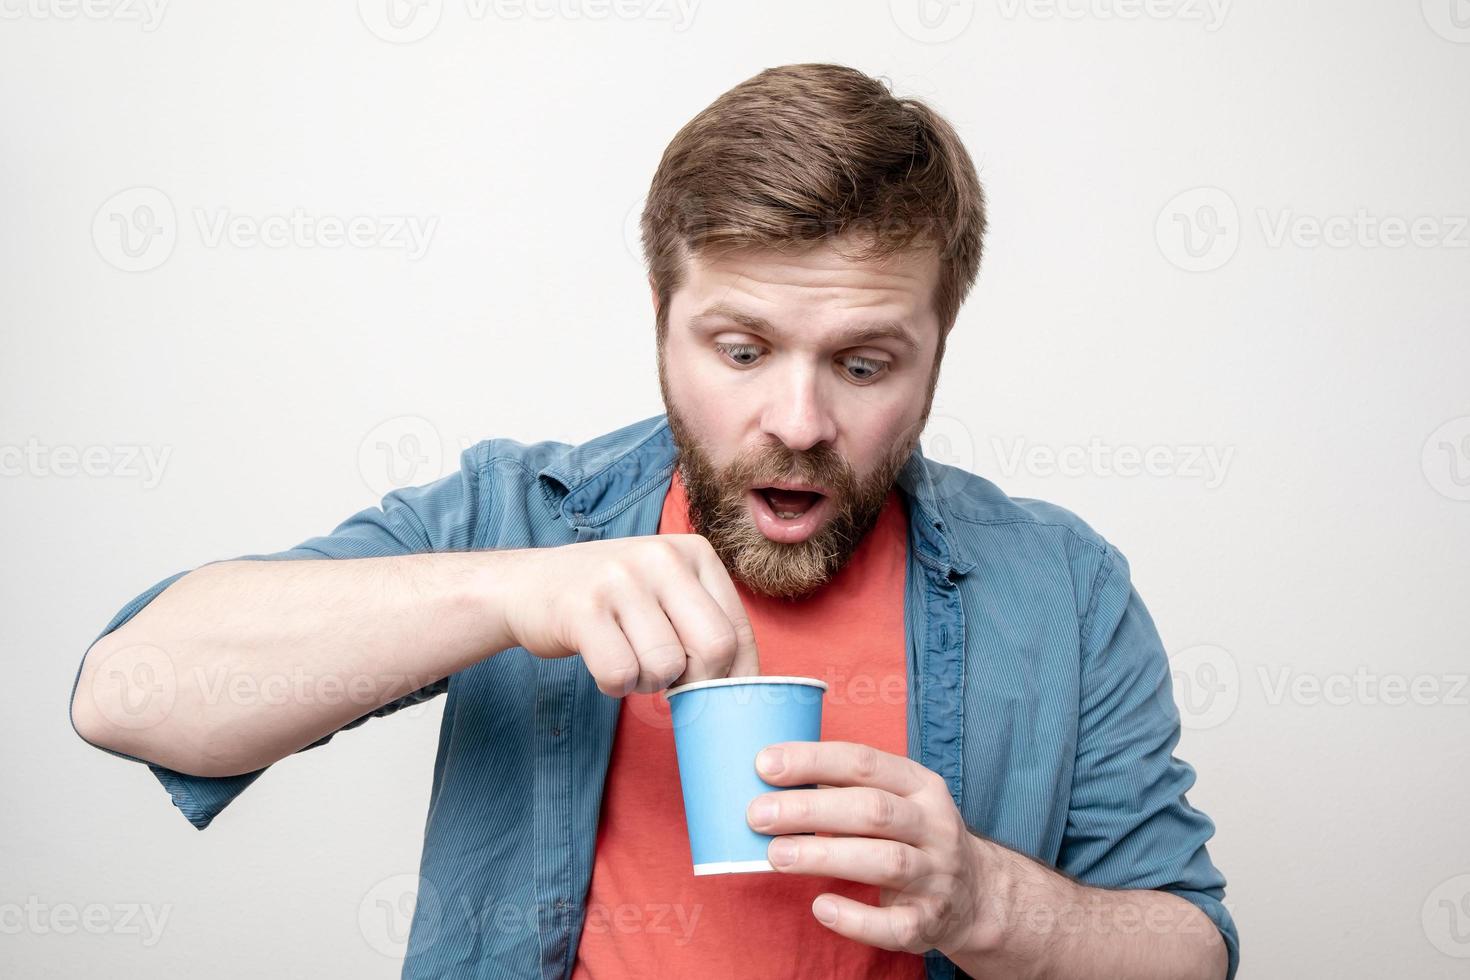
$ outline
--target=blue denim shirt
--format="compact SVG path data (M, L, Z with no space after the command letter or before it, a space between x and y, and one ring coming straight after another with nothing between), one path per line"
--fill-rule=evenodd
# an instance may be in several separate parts
M970 828L1093 886L1168 891L1201 907L1225 937L1232 978L1238 966L1237 929L1222 903L1225 881L1205 850L1214 824L1184 798L1194 781L1193 768L1173 756L1180 728L1166 655L1121 554L1073 514L1046 502L1008 497L986 479L928 459L917 447L897 478L910 518L906 603L909 755L943 777ZM515 647L358 718L341 731L447 691L404 977L570 977L583 923L600 807L620 701L601 695L578 658L543 660ZM676 453L665 416L659 414L579 445L490 439L463 452L460 471L425 486L396 491L325 535L260 559L352 558L456 550L542 547L656 532ZM222 779L187 775L148 763L188 820L201 830L265 770ZM131 601L102 632L118 628L177 578L175 574ZM926 957L929 978L955 977L953 964L932 950Z

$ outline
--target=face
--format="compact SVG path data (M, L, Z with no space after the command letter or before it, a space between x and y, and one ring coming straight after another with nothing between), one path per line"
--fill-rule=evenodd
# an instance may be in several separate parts
M798 252L752 251L686 260L685 282L671 295L667 336L659 352L659 377L694 529L709 540L733 576L757 593L787 598L804 596L829 581L847 562L877 518L897 474L917 443L933 397L940 326L931 304L940 264L934 250L914 250L863 262L839 253L850 244L839 241Z

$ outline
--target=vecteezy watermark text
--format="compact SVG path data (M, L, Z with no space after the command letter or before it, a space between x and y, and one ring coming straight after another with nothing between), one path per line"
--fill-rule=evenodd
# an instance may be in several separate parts
M1040 478L1055 476L1072 477L1088 476L1132 478L1142 476L1199 480L1208 489L1216 489L1225 481L1236 447L1197 444L1140 446L1134 445L1111 445L1095 436L1085 444L1058 446L1028 443L1023 437L1006 441L992 436L991 447L1001 472L1009 478L1021 473Z
M425 257L439 224L439 217L408 214L337 214L300 207L264 213L245 212L231 207L193 207L189 213L199 244L205 248L264 249L399 251L411 262ZM157 268L170 258L180 237L181 221L170 197L155 187L137 186L115 193L97 209L92 222L93 243L104 261L124 272L142 272Z
M0 935L16 935L24 933L32 935L72 935L78 932L94 935L139 935L141 945L149 949L159 942L173 908L172 903L157 905L136 902L107 904L95 902L83 904L65 902L49 903L32 894L23 902L0 903Z
M379 880L363 895L358 912L359 929L370 946L382 954L400 959L404 954L412 931L416 950L425 950L445 934L487 937L537 934L546 913L565 914L576 911L576 905L566 898L543 902L502 899L487 904L466 893L443 893L428 878L405 872ZM675 946L687 946L692 940L705 907L701 903L603 903L595 902L585 905L584 930L593 934L669 936Z
M1038 20L1103 20L1132 21L1145 20L1201 23L1207 32L1213 33L1222 27L1230 11L1232 0L995 0L1003 19L1013 20L1023 17Z
M342 248L402 250L411 262L423 257L438 226L438 218L409 215L359 215L346 218L330 214L318 215L298 207L285 214L255 215L236 212L228 208L195 209L193 215L202 243L211 249L225 245L237 248Z
M0 0L0 20L108 21L122 23L137 23L144 32L151 32L157 29L163 18L168 0Z
M1267 249L1330 250L1470 250L1470 214L1395 213L1363 207L1314 214L1291 207L1274 208L1256 207L1250 212L1262 243ZM1161 210L1155 221L1155 237L1161 253L1174 266L1189 272L1210 272L1223 267L1237 254L1251 222L1244 220L1234 198L1220 187L1200 186L1175 195Z
M577 21L668 22L676 33L686 31L693 22L700 0L465 0L460 4L450 5L452 18L461 17L474 22L493 20L503 22L532 21ZM424 39L437 29L445 14L446 0L358 0L359 17L366 28L381 40L396 44L408 44Z
M1255 212L1267 247L1280 248L1289 244L1298 248L1378 248L1397 249L1406 247L1463 249L1470 248L1470 215L1418 215L1413 217L1375 214L1362 207L1348 213L1323 216L1299 213L1289 207L1275 212L1259 207Z
M1470 708L1470 673L1422 674L1380 673L1361 665L1351 673L1336 672L1323 675L1297 671L1288 666L1274 667L1258 666L1257 675L1267 703L1273 706L1288 702L1303 706L1327 705L1334 707L1357 705L1394 707L1408 705L1423 707L1445 706Z
M172 446L128 445L47 445L32 437L23 444L0 444L0 477L69 478L75 477L141 479L143 488L151 490L159 485L172 452Z

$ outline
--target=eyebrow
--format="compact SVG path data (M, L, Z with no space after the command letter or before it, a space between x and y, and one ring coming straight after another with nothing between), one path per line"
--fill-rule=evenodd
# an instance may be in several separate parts
M909 331L896 321L880 321L855 328L842 334L838 339L852 346L880 339L894 339L911 354L918 355L920 347ZM757 332L780 337L781 333L766 319L723 304L717 304L691 317L689 324L692 329L704 326L707 321L721 319L730 321Z

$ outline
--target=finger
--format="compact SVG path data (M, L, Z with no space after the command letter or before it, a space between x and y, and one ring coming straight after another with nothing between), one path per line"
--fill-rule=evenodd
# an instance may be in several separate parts
M926 940L924 922L921 910L911 905L895 905L879 908L834 893L823 893L813 901L812 911L815 918L833 932L865 944L890 950L922 953L933 947Z
M820 789L790 790L765 794L752 801L747 812L748 822L752 829L764 834L821 833L878 838L918 845L924 844L927 838L923 809L912 800L870 787L829 787Z
M611 697L624 697L635 689L639 675L638 661L622 629L609 612L600 612L584 618L579 625L576 638L577 647L584 662L602 692Z
M756 758L757 769L762 778L774 786L816 784L834 786L869 786L902 796L915 794L939 781L937 774L908 758L880 751L870 746L849 742L779 742L762 750Z
M725 567L711 547L703 547L698 566L699 579L708 593L722 609L735 633L736 650L729 667L728 676L755 676L760 674L759 656L754 631L742 601Z
M661 608L652 596L640 593L623 601L615 610L614 614L637 659L639 673L636 690L641 693L650 693L665 689L686 669L686 654L674 628Z
M775 838L768 847L768 859L777 870L786 873L825 876L901 890L917 879L932 873L933 861L926 852L902 842L861 837L796 836Z
M728 676L737 648L736 634L725 612L694 575L681 574L659 584L658 598L667 618L672 623L687 660L676 684Z

